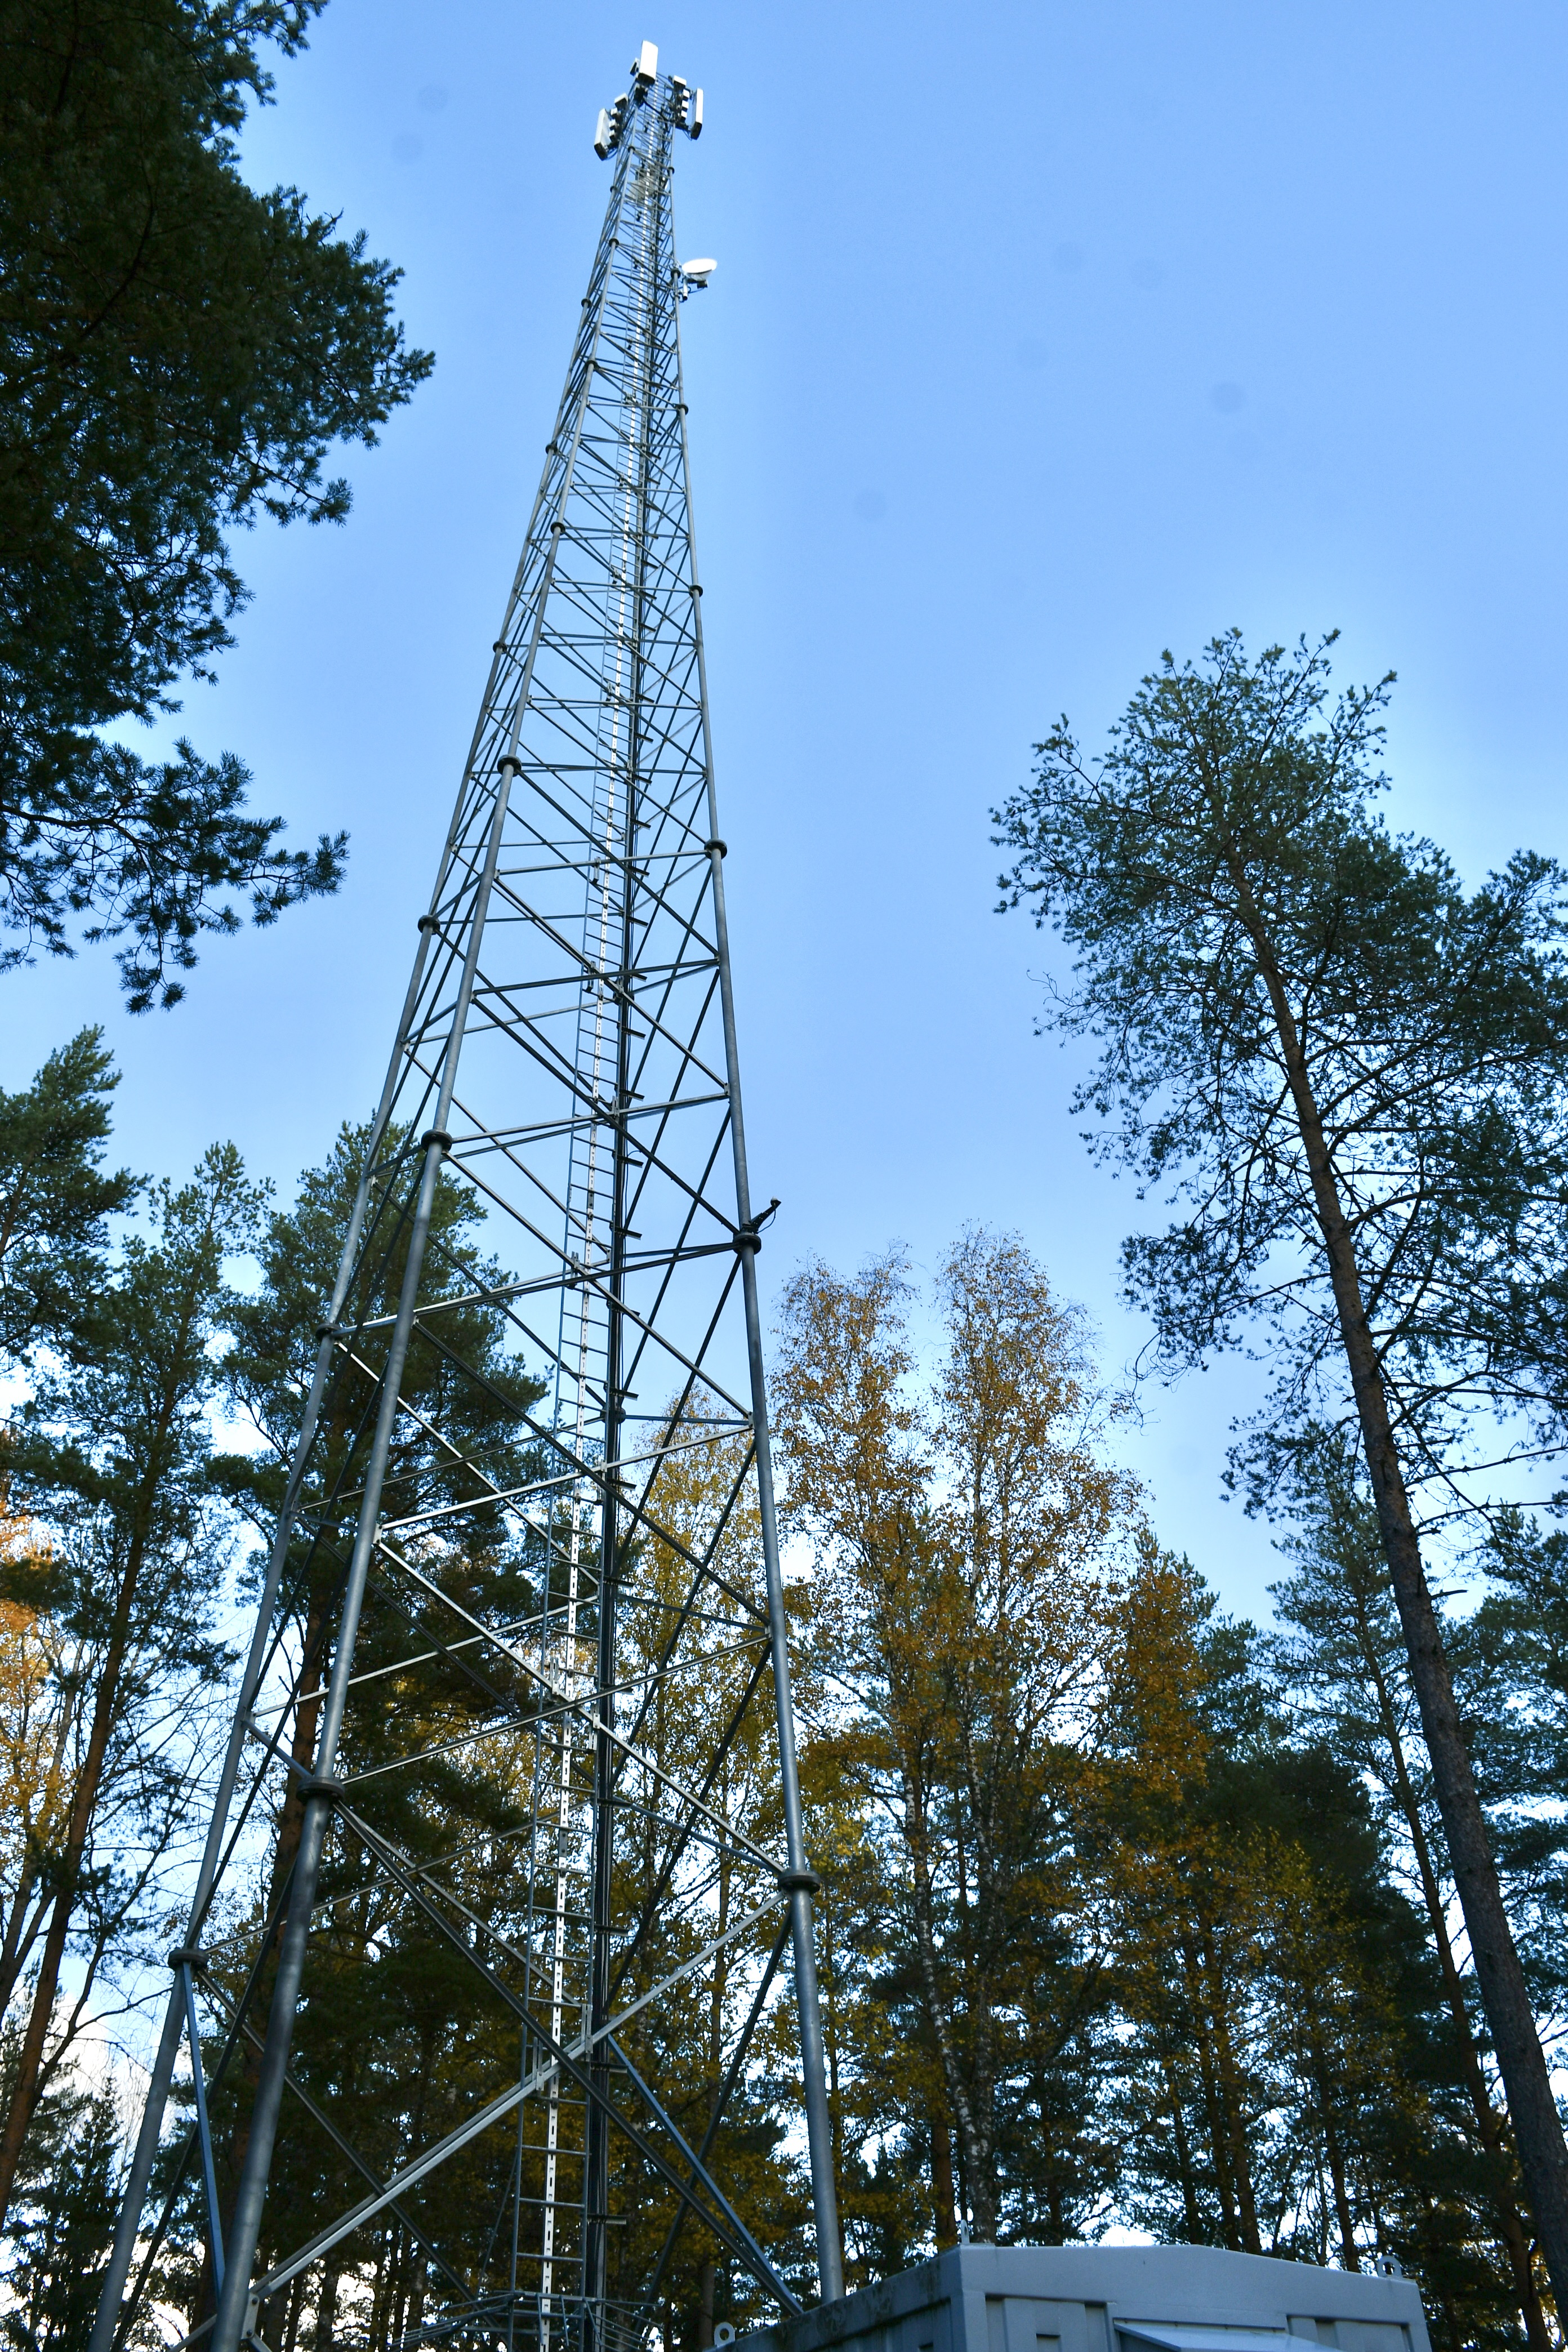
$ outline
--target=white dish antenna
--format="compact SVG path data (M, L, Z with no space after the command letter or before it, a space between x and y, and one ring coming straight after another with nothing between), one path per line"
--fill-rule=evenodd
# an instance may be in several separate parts
M716 261L711 258L698 258L679 266L681 277L691 285L705 286L716 268Z

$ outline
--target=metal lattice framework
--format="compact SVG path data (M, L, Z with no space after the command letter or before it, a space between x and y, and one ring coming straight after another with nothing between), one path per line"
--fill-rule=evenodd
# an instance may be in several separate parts
M767 2030L800 2067L822 2294L841 2291L782 1582L768 1453L755 1269L760 1223L748 1192L689 498L669 159L675 130L700 130L700 100L644 49L629 96L600 120L615 177L557 419L432 896L314 1366L234 1728L93 2341L108 2352L148 2292L168 2215L195 2195L206 2222L210 2319L191 2336L231 2352L296 2279L342 2276L395 2242L399 2302L382 2338L631 2347L647 2337L683 2219L788 2311L800 2306L724 2182L725 2128ZM194 2061L189 2130L160 2222L143 2211L182 2044ZM782 2035L770 2000L792 1947L795 2029Z

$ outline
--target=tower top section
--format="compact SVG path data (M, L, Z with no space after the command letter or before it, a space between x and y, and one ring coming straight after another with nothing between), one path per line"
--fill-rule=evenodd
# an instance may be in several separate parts
M634 109L645 103L659 84L658 46L650 41L644 41L630 66L631 89L599 110L593 145L602 160L607 158L623 142ZM703 91L675 76L666 76L672 124L696 141L703 128Z

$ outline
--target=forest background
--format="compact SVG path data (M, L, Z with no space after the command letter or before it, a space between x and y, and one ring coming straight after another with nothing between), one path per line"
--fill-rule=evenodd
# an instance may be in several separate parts
M1394 817L1436 833L1473 880L1518 845L1555 846L1552 646L1562 538L1537 412L1560 335L1557 162L1541 112L1563 63L1557 20L1526 9L1502 48L1448 12L1330 16L1295 35L1217 7L1194 44L1148 8L1090 39L1052 12L994 10L959 61L934 21L795 24L802 70L785 102L767 38L696 8L653 30L731 105L736 137L705 144L679 192L688 245L720 249L724 270L690 338L706 555L734 862L752 1125L788 1220L775 1270L812 1249L847 1271L906 1235L916 1255L915 1354L941 1359L936 1275L964 1213L1027 1234L1063 1296L1089 1299L1109 1380L1145 1333L1116 1293L1116 1247L1131 1209L1080 1163L1058 1057L1027 1040L1039 996L1022 927L994 925L985 809L1027 776L1029 745L1065 699L1092 741L1165 640L1190 650L1233 616L1268 635L1342 619L1342 677L1397 666ZM248 1180L291 1185L372 1090L413 902L527 493L528 415L547 414L600 195L568 99L616 79L609 12L521 34L486 12L366 11L338 0L241 148L256 185L290 177L412 269L398 307L444 367L355 481L360 509L343 534L259 533L238 547L257 603L211 690L134 749L165 758L178 727L258 770L258 805L355 835L345 891L214 948L168 1023L119 1015L105 950L8 975L15 1108L47 1051L101 1022L121 1066L115 1154L173 1181L142 1276L187 1272L184 1401L202 1405L222 1229L240 1258L259 1235ZM1026 2235L1131 2221L1335 2258L1387 2245L1417 2263L1458 2343L1522 2328L1520 2267L1421 1884L1431 1809L1417 1760L1406 1804L1369 1666L1327 1654L1322 1618L1252 1643L1172 1564L1168 1607L1187 1638L1179 1838L1223 1835L1249 1865L1215 1895L1226 1953L1192 1948L1214 2034L1237 2001L1231 2081L1198 2079L1168 2148L1128 2104L1157 2033L1199 2035L1138 2009L1136 1894L1121 1889L1129 1976L1080 1988L1068 1937L1023 2105L1000 2119L994 2184L917 2067L896 2116L858 2116L845 2160L864 2166L857 2260L879 2269L968 2211ZM1523 1834L1521 1908L1542 2010L1554 2003L1559 1669L1554 1553L1505 1521L1480 1562L1453 1548L1456 1614L1490 1593L1458 1657L1496 1721L1509 1698L1530 1735L1491 1762ZM1153 1396L1104 1443L1145 1480L1158 1558L1187 1556L1233 1613L1259 1615L1288 1559L1217 1491L1229 1412L1257 1402L1246 1369ZM214 1693L213 1619L197 1590L163 1748L138 1731L126 1819L179 1815L181 1742ZM844 1998L862 2036L920 2042L918 1995L894 1967L888 1853L847 1913L888 1933L845 1960ZM1314 1574L1349 1576L1366 1557L1361 1498L1328 1480L1295 1535ZM165 1465L168 1559L222 1558L196 1457ZM977 92L1037 89L1049 139L973 144ZM1321 2087L1337 2046L1366 2055L1356 2144L1335 2154ZM971 591L920 617L904 575L913 548ZM1291 2046L1303 1971L1333 1992L1317 2051ZM58 2121L85 2131L83 2210L111 2154L90 2105ZM784 750L768 739L783 677L811 677ZM238 1139L249 1175L213 1160L192 1193L177 1190L216 1134ZM1268 251L1310 228L1310 264L1282 285ZM1078 1740L1110 1769L1127 1738L1108 1717ZM1110 1832L1076 1818L1065 1836L1087 1872ZM1312 1958L1287 1946L1318 1903L1327 1941ZM907 164L916 130L944 159L918 186ZM1132 2140L1152 2150L1147 2179L1117 2169ZM1058 2150L1052 2167L1016 2168L1024 2139ZM514 76L475 70L501 43ZM963 679L936 711L925 679ZM1373 350L1344 321L1374 310ZM1050 90L1089 94L1059 120Z

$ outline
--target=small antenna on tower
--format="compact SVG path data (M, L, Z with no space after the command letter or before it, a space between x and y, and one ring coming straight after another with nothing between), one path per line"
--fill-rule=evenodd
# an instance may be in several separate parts
M658 88L658 45L645 40L630 68L632 89L598 112L594 138L595 152L603 161L623 144L633 106L641 106ZM679 76L668 77L668 113L672 124L694 141L700 137L703 126L704 93L700 88L694 89Z

